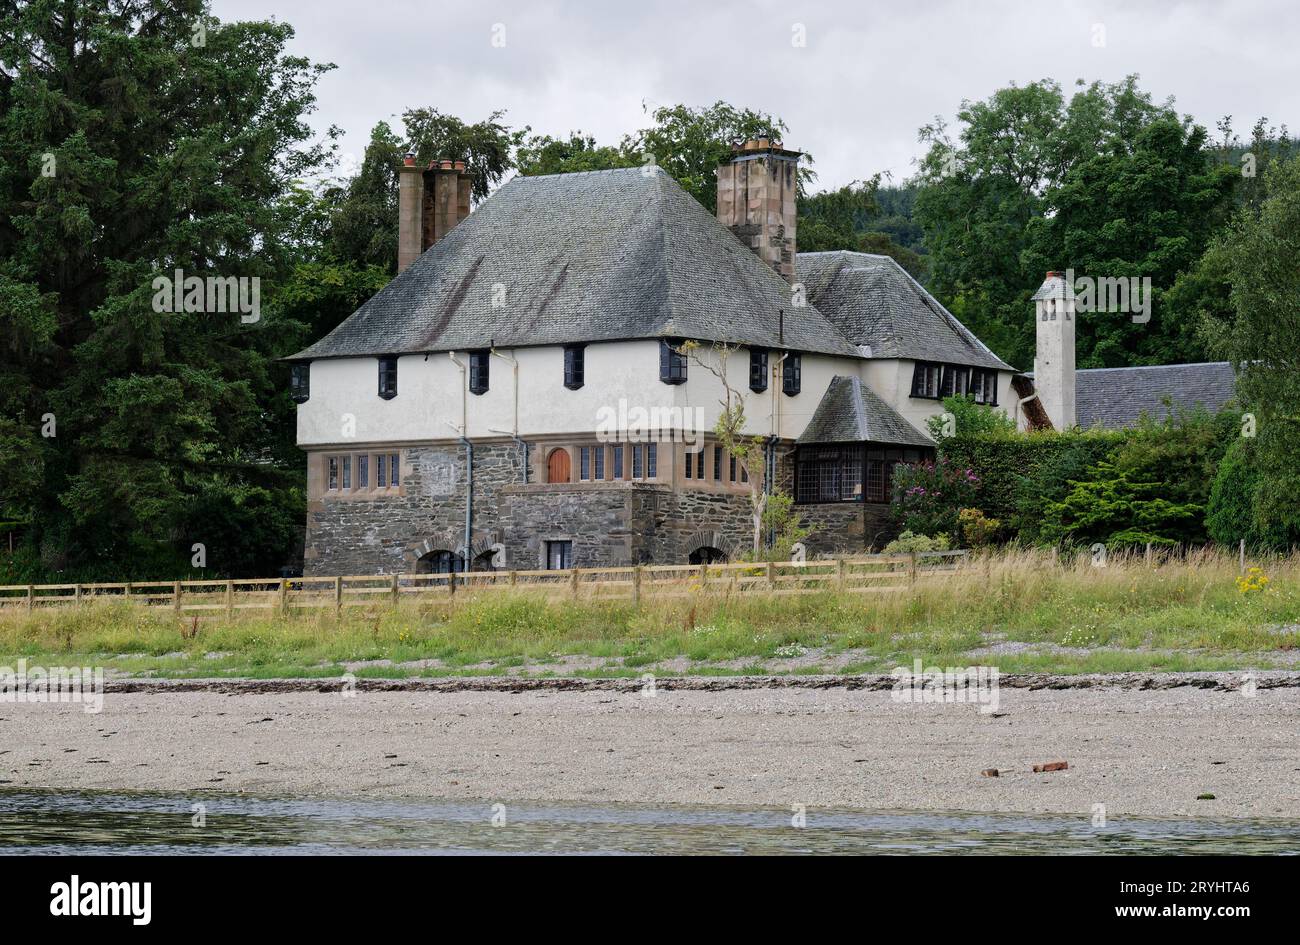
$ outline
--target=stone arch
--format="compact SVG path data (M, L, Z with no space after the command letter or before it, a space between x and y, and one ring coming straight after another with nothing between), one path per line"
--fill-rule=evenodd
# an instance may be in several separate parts
M692 534L684 544L685 557L689 558L704 549L715 549L719 552L728 560L734 560L738 557L739 549L737 543L717 530L701 530Z

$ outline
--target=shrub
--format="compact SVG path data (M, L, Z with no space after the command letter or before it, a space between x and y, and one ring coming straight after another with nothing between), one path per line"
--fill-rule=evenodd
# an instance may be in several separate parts
M917 534L956 533L958 526L958 513L960 509L979 505L976 500L980 482L979 478L970 467L958 465L940 457L937 461L895 467L893 478L894 500L894 514L901 519L905 528Z
M1001 527L1001 522L996 519L986 517L982 511L972 508L964 508L959 511L958 518L961 534L968 546L977 547L991 543Z
M949 541L946 535L940 534L932 538L922 534L915 534L909 530L904 530L897 538L886 545L883 551L887 554L918 553L938 551L945 551L949 549Z
M1015 421L1000 411L988 405L978 404L970 396L955 396L942 399L944 414L952 414L954 431L951 435L960 436L977 436L1004 437L1013 435L1016 431ZM927 418L926 423L930 434L937 442L951 436L945 430L945 417L941 414Z
M1061 501L1048 503L1044 511L1043 538L1051 542L1094 544L1098 542L1113 547L1153 544L1172 545L1183 541L1188 531L1199 528L1205 507L1194 503L1177 503L1165 498L1168 488L1165 482L1136 480L1109 462L1101 462L1091 469L1087 480L1070 482L1070 490Z
M1280 551L1300 542L1300 534L1279 522L1263 520L1264 510L1258 500L1260 473L1256 458L1256 445L1252 439L1238 438L1226 452L1216 472L1208 501L1205 526L1210 539L1221 545L1234 546L1243 538L1251 548Z

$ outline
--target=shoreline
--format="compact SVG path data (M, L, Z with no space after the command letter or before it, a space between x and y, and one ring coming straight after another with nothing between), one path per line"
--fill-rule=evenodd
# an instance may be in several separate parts
M1300 819L1300 673L1259 673L1252 697L1240 691L1240 673L1002 678L998 711L982 714L976 705L899 703L891 699L892 677L726 677L657 679L654 697L644 695L640 680L466 677L455 680L359 680L352 696L340 694L338 680L112 680L100 715L73 704L0 704L0 787L506 800L536 802L735 805L901 811L1092 814L1098 803L1112 816ZM1031 765L1068 760L1069 770L1035 775Z

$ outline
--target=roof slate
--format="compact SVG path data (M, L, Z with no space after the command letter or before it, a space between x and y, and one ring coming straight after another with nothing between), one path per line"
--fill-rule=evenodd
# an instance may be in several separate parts
M1011 367L997 357L889 256L844 251L797 254L797 277L807 288L808 300L854 344L870 346L873 357L914 359L1012 371Z
M792 307L790 287L661 169L631 168L559 175L514 178L324 338L293 356L292 360L664 337L674 337L857 357L859 353L814 306Z
M1171 411L1163 402L1168 397L1172 406L1190 409L1199 404L1211 412L1216 412L1234 397L1235 391L1235 373L1230 362L1202 363L1120 368L1084 369L1076 372L1076 414L1078 425L1083 428L1098 426L1110 429L1134 426L1144 412L1155 420L1165 419Z
M870 442L931 447L935 444L856 377L838 375L833 378L804 431L796 440L800 443Z

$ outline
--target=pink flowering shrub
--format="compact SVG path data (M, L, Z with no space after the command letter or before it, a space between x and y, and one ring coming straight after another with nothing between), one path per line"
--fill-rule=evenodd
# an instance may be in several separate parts
M981 483L980 477L971 468L940 459L933 462L896 466L892 477L894 510L904 527L916 533L929 535L946 534L957 540L960 536L958 516L961 509L977 506Z

